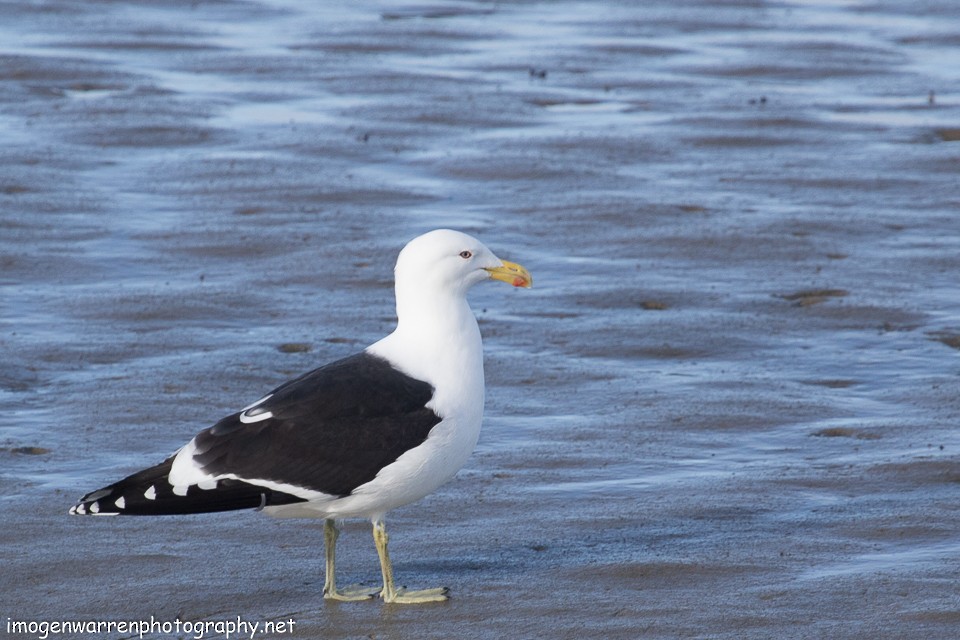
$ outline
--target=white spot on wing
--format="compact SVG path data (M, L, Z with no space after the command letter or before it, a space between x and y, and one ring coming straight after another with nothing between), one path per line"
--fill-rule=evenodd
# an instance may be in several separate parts
M187 496L188 486L190 485L173 485L173 494L180 496Z
M93 502L90 506L90 512L94 514L95 514L99 513L100 509L99 504L98 502Z
M273 416L272 412L266 411L252 415L249 415L245 410L239 417L240 423L249 424L258 422L272 418Z
M153 485L151 485L144 494L144 497L149 500L156 500L156 487Z
M255 411L251 414L250 412L264 403L274 395L269 393L268 395L245 407L241 411L239 417L240 422L246 424L254 423L268 419L273 417L272 412L261 409Z
M125 499L122 495L120 498L115 501L115 506L119 509L124 509L125 507Z
M169 483L175 487L182 487L182 491L186 491L186 486L197 484L201 482L216 479L204 472L193 458L196 452L196 444L194 438L175 455L168 478ZM176 495L185 495L185 493L180 493Z

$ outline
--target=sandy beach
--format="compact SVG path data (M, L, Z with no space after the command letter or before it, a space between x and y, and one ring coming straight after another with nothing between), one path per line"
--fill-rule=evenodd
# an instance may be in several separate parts
M289 1L99 3L52 1L0 5L0 609L0 638L214 638L235 637L357 639L634 638L899 640L960 637L960 293L958 13L952 2L429 2L300 3ZM80 495L163 459L201 430L289 378L366 346L393 328L392 265L405 241L436 226L463 229L534 273L533 290L481 285L470 297L485 339L487 396L484 430L468 467L437 493L388 516L395 573L410 587L450 586L450 601L420 607L323 601L323 522L272 520L254 512L159 518L76 518L66 513ZM347 522L338 548L340 583L377 584L379 571L368 522ZM50 632L56 621L116 623L89 633ZM152 621L145 633L117 622Z

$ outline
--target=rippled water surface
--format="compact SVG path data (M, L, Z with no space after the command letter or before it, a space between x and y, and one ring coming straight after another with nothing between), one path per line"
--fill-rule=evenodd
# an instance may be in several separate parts
M62 2L0 3L0 506L0 607L11 619L297 619L297 637L498 637L885 638L952 637L960 633L959 540L960 274L960 9L946 1L705 2L352 2ZM197 431L293 375L361 348L393 328L391 267L405 240L439 225L464 229L534 272L534 290L480 286L471 297L485 336L488 388L486 423L477 453L457 479L432 497L391 514L396 571L404 582L449 584L455 597L444 605L412 608L322 602L321 532L314 523L276 522L248 513L165 519L79 519L65 516L76 497L173 452ZM340 544L342 579L375 583L379 574L365 524L350 524Z

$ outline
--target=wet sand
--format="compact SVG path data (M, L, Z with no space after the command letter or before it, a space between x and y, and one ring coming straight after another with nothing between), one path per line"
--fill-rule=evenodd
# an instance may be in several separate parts
M790 3L360 3L310 11L293 2L227 2L213 3L20 3L0 7L0 501L0 637L11 637L8 620L296 621L295 633L272 638L948 638L960 634L959 295L957 17L952 2ZM462 228L532 270L537 286L528 292L481 286L471 298L486 339L488 411L477 454L455 480L429 498L390 514L391 547L398 579L412 587L451 586L450 602L418 607L322 601L322 524L272 521L253 512L159 519L71 518L65 513L79 495L161 459L207 425L292 376L365 346L392 328L391 264L405 240L438 225ZM340 581L375 584L379 576L368 524L348 523L340 544Z

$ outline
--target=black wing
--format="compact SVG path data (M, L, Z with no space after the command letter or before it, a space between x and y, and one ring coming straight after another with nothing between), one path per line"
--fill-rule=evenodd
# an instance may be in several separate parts
M374 479L378 472L405 452L422 444L441 417L425 406L435 392L431 385L400 372L385 360L363 352L321 367L279 387L253 408L229 416L196 436L194 459L206 473L214 475L230 474L247 481L264 480L283 483L336 496L348 495L359 486Z
M231 479L220 480L213 489L202 489L195 484L187 488L185 493L177 494L167 480L174 457L170 457L162 463L136 473L115 483L86 495L69 511L74 515L179 515L264 507L303 502L301 498L281 492Z

